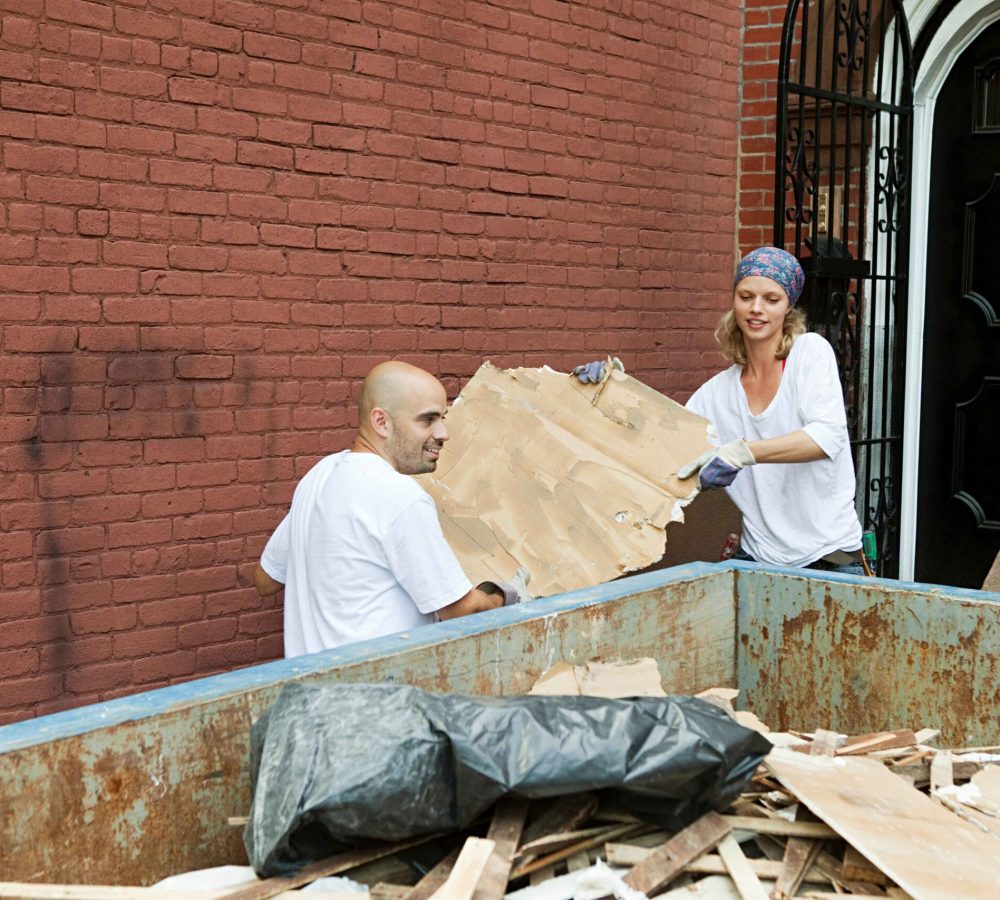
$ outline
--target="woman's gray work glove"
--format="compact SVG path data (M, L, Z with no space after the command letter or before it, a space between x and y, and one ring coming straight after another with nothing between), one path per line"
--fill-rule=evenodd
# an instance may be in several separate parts
M521 566L508 582L483 582L477 588L491 594L502 594L504 598L504 607L509 606L533 599L527 589L527 584L530 579L530 573L527 568Z
M608 364L609 360L598 360L577 366L572 370L571 374L576 375L579 381L585 384L589 383L598 384L602 382L605 378L605 371ZM624 373L624 366L618 357L612 357L610 360L611 367Z
M744 439L740 438L707 451L678 470L677 477L683 480L698 472L702 490L709 490L728 486L733 482L741 469L755 464L756 460Z

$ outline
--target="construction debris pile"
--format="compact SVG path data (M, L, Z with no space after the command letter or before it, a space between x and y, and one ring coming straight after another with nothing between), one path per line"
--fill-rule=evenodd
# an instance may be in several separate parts
M260 899L267 884L277 893L329 874L344 873L370 885L371 900L591 900L613 896L621 900L645 897L759 899L792 897L983 898L996 897L1000 851L1000 767L1000 747L945 751L928 746L936 731L903 731L847 737L826 732L770 735L777 743L740 797L721 812L709 812L679 832L663 831L619 803L609 804L588 792L535 802L509 794L467 832L346 853L311 865L293 877L266 879L227 897Z
M638 792L579 791L547 799L513 788L465 829L409 839L377 850L352 851L306 867L288 881L342 872L369 884L375 900L591 900L606 897L635 900L645 897L764 898L855 896L951 899L996 897L1000 851L1000 771L998 747L946 752L930 746L938 731L895 731L849 737L828 731L773 733L750 712L734 710L737 690L718 687L698 695L701 707L714 708L758 741L765 735L771 750L751 777L741 776L742 793L712 807L685 826L664 827L664 794L651 793L660 806ZM556 664L539 678L532 691L576 714L575 703L588 697L624 698L637 709L662 695L659 674L652 659L620 663ZM495 722L467 736L479 755L501 757L510 749ZM586 767L591 751L563 733L564 746L547 746L541 756L551 773L560 770L554 756L577 757ZM753 741L733 744L745 758L757 748ZM488 705L532 701L534 697L485 700ZM591 770L607 769L610 760L594 757ZM285 879L272 877L256 884L281 886ZM687 775L693 784L706 775L692 768ZM634 736L625 752L631 758L637 745ZM534 741L513 742L522 750Z
M902 730L850 736L819 730L814 733L772 732L751 713L732 709L738 691L721 687L700 693L692 708L713 710L743 737L742 743L729 733L717 747L730 763L752 760L735 790L710 788L714 807L675 827L664 827L664 793L636 791L568 789L561 794L530 798L515 790L491 795L457 826L451 825L385 842L355 838L324 859L309 842L309 825L322 825L320 814L310 812L296 820L305 826L285 848L300 854L300 864L272 877L258 877L250 867L224 867L174 876L151 888L0 884L0 897L71 898L178 896L243 900L298 896L299 889L320 900L585 900L661 898L665 900L746 900L853 897L929 900L986 900L1000 894L1000 746L941 750L931 746L939 732ZM564 702L571 713L590 706L580 700L644 695L622 703L640 708L662 698L659 676L652 659L624 663L556 664L537 681L530 698L483 698L484 709L543 709L535 701ZM494 719L462 751L502 755L503 730ZM565 746L545 746L544 757L567 756L602 768L608 764L564 736ZM435 703L472 699L425 695L415 705L412 689L378 684L376 691L402 690L404 703L433 711ZM400 709L383 708L367 718L372 729L395 730L404 716ZM401 812L382 799L371 809L367 825L374 833ZM408 803L435 802L413 771L400 775L411 780ZM387 789L361 772L349 789L359 803L363 794ZM289 776L284 800L289 817L302 813L301 797ZM625 741L623 771L639 772L634 731ZM724 772L692 768L691 783L729 782ZM373 747L372 735L344 727L349 743ZM690 710L692 698L663 698L671 709ZM689 723L681 724L682 743L701 740ZM685 751L689 764L705 760L704 747ZM311 690L300 686L288 696L299 702L311 699ZM317 771L346 764L324 756ZM353 754L345 763L363 770L363 755ZM308 786L321 794L325 786L310 773ZM315 755L308 740L298 742L300 753ZM231 826L254 825L252 816L230 821ZM757 753L757 745L765 736L770 752ZM613 743L623 736L604 733L599 739ZM560 762L550 757L544 764L556 771ZM646 750L663 752L654 739Z

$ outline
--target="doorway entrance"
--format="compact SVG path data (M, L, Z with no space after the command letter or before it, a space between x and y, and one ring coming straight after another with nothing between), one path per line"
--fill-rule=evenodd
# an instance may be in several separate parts
M914 575L916 580L978 588L1000 548L1000 362L1000 148L1000 22L985 29L962 53L942 86L935 108L928 216L926 297L925 304Z

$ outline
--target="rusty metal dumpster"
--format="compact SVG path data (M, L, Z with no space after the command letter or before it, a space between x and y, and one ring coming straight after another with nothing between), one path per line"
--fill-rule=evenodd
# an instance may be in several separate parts
M774 729L827 727L854 733L909 726L941 728L941 744L998 743L1000 700L1000 595L830 574L810 578L801 571L733 563L680 566L318 654L276 662L0 728L0 876L3 880L144 885L181 871L244 861L240 829L226 822L249 809L248 745L250 725L289 680L404 682L432 690L493 694L523 693L553 662L654 657L669 693L693 693L712 686L731 685L741 688L740 706L751 709Z

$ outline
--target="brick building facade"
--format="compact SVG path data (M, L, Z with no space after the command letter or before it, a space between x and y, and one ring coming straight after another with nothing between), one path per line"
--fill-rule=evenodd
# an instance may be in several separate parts
M250 573L298 478L322 455L348 445L359 378L379 360L401 357L438 373L454 394L481 363L567 366L612 350L634 374L681 400L721 364L710 333L726 298L736 244L737 142L743 139L742 203L757 188L759 135L739 134L741 6L732 0L488 0L254 0L5 0L0 27L0 724L281 656L281 608L250 588Z

